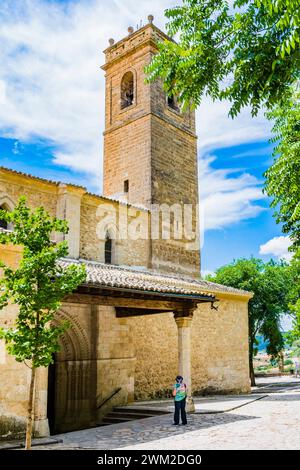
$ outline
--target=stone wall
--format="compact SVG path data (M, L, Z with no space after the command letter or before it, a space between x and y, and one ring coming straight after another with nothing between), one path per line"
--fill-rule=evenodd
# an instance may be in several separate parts
M235 300L233 295L232 298L221 298L217 311L210 308L210 304L204 304L200 305L194 315L192 325L192 381L194 393L238 393L250 391L248 356L248 302L243 300ZM220 299L220 294L216 296Z
M24 433L26 419L26 415L28 394L28 389L30 381L30 370L24 365L15 361L15 359L6 352L4 340L0 340L0 375L1 379L0 394L0 439L7 439L20 436ZM8 327L12 326L17 312L16 306L9 306L0 311L0 326Z
M75 259L82 258L95 261L104 262L104 253L105 231L102 237L99 224L105 219L109 221L102 226L107 227L113 240L113 264L137 266L149 266L150 252L150 243L148 237L150 220L148 211L142 208L138 208L103 197L87 193L84 188L52 182L6 170L0 170L0 203L12 211L20 196L25 196L28 204L32 208L43 206L51 215L68 221L69 231L67 235L58 234L52 235L56 241L67 240L69 249L69 257ZM126 225L134 231L134 236L128 235L126 231ZM125 232L121 227L125 226Z
M168 119L153 115L151 125L151 163L152 185L152 202L159 205L166 204L170 207L180 207L178 223L182 228L182 234L176 239L172 237L172 230L175 224L176 217L171 218L171 240L164 240L162 234L158 240L152 240L152 266L162 271L182 273L191 276L199 277L200 271L200 247L198 235L199 229L197 224L198 212L198 183L196 137L192 133L180 128L175 120L179 118L175 112L173 123ZM190 220L191 228L191 238L185 237L185 231L188 227L188 220ZM185 205L189 205L192 209L190 218L186 216Z
M218 311L210 310L210 304L202 304L194 314L192 324L192 388L194 394L219 393L241 393L250 391L248 363L248 314L247 301L222 298L219 303ZM135 393L136 399L143 399L156 398L168 395L174 379L178 373L177 366L177 328L172 313L129 318L133 334L136 358L135 385Z
M29 206L33 208L40 206L43 206L52 216L56 216L57 204L57 192L58 186L57 184L34 178L27 177L16 172L12 172L0 169L0 205L6 202L11 210L17 203L20 196L25 196Z
M124 181L128 179L129 183L128 202L135 204L143 204L147 206L151 203L151 161L150 157L151 141L151 121L148 115L133 121L129 120L127 124L108 131L104 136L104 195L120 198L125 196L124 191Z
M112 246L112 263L117 265L140 266L148 267L149 261L149 254L150 244L148 238L148 211L123 204L107 199L87 194L82 198L81 212L80 257L89 260L104 262L104 252L105 234L108 232L113 241ZM130 231L130 226L136 234L137 239L127 234L126 224ZM141 221L141 231L134 225L138 225Z
M121 388L114 397L101 407L98 411L98 421L114 406L119 405L123 405L134 400L134 374L136 361L134 353L134 343L130 323L128 319L116 318L114 307L110 307L98 306L99 318L99 332L98 355L98 368L97 389L98 405L108 398L114 392L119 388Z
M136 360L135 379L135 399L141 400L165 397L173 382L177 374L177 350L177 327L172 313L164 313L162 314L157 314L133 317L128 319L132 332Z

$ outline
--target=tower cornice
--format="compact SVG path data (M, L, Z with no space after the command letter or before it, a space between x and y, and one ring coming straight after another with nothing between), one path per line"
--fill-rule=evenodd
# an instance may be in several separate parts
M175 122L167 119L159 114L158 114L153 111L149 111L142 114L138 116L133 117L125 122L111 126L103 132L103 135L107 135L117 130L130 124L135 121L142 119L148 116L150 116L158 119L163 121L172 126L180 131L185 133L196 139L198 139L198 138L197 134L187 129L182 127Z
M105 55L106 59L105 63L101 68L106 71L112 64L114 64L125 55L128 55L143 47L147 45L153 47L155 52L157 49L157 42L165 40L174 41L157 27L151 23L149 23L136 31L130 34L116 43L110 46L103 51Z

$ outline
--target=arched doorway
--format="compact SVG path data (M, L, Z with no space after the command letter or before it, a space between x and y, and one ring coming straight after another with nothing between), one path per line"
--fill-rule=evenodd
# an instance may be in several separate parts
M47 413L50 431L50 435L89 427L95 419L96 413L96 390L94 386L95 368L96 366L95 361L91 361L90 341L86 332L76 317L62 308L58 313L54 323L58 324L64 321L68 321L71 325L64 333L60 339L60 351L54 355L54 362L49 366L48 373L48 394Z

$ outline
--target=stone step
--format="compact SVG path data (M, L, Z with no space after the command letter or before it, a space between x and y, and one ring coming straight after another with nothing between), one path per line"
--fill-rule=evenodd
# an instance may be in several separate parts
M156 408L152 409L153 408L143 408L131 406L128 406L124 407L115 407L113 411L117 412L132 413L141 413L143 414L152 416L166 414L170 413L169 411L161 409L161 410Z
M111 424L122 423L135 420L149 418L151 417L168 413L169 411L156 409L135 407L134 405L129 407L116 407L103 418L101 422L96 425L101 426L106 426Z
M106 423L110 424L121 423L133 420L134 418L133 419L117 416L108 416L110 417L105 416L102 421L102 423Z
M112 411L105 416L105 418L116 417L120 417L132 419L139 419L148 418L152 416L156 416L153 414L145 413L141 411Z

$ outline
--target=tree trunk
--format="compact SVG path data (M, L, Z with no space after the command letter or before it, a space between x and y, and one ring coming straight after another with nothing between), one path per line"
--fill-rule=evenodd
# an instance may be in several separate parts
M284 373L284 353L282 350L279 354L279 369L280 373Z
M32 366L31 373L31 377L29 394L28 405L26 435L25 451L26 450L30 450L31 446L32 433L34 414L34 392L35 388L36 368Z
M253 361L253 343L250 339L249 350L249 368L250 374L251 386L255 386L256 385L254 372Z

